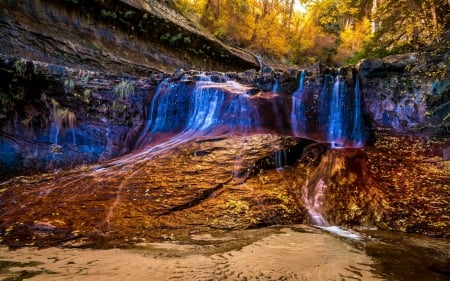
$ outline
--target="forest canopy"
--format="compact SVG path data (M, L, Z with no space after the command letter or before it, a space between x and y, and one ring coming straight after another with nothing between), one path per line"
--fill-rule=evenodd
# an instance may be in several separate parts
M173 2L177 10L196 23L206 29L219 39L234 46L251 50L269 59L278 60L284 63L298 65L307 65L320 61L329 65L341 65L355 62L364 57L379 57L395 53L416 51L439 42L449 27L450 0L178 0Z

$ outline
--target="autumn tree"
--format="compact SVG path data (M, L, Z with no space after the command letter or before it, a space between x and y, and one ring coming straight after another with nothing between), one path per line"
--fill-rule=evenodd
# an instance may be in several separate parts
M179 10L187 16L200 24L221 40L235 46L248 49L267 58L305 66L318 60L331 65L341 65L368 56L378 56L396 52L413 50L440 40L449 23L449 0L178 0L174 2ZM306 11L294 10L299 3L306 7Z
M375 41L372 47L373 50L378 49L392 51L401 51L416 50L423 46L429 45L439 41L445 29L449 24L449 15L450 5L448 1L442 0L374 0L376 4L376 8L373 12L372 17L377 26L374 36Z

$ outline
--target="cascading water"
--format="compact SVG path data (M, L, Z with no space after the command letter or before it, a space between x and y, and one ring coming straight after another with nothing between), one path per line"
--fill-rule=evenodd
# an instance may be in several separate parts
M291 110L285 110L289 104L282 95L273 93L249 96L250 88L225 77L213 81L208 75L196 75L195 79L172 82L168 80L161 82L157 89L150 107L148 122L136 144L137 148L149 143L155 138L155 134L183 134L179 137L188 138L208 134L219 128L222 132L246 134L265 128L271 128L283 133L290 130L295 137L306 137L329 142L332 147L360 147L363 143L363 134L364 128L362 114L361 92L359 86L359 80L356 79L353 92L347 89L349 84L339 75L335 77L330 74L324 75L319 88L317 83L318 79L308 81L308 87L305 88L306 71L302 71L299 78L299 85L291 99L292 103ZM271 108L263 108L260 103L261 99L271 102ZM291 128L283 117L285 113L290 120ZM263 111L265 115L260 116Z
M230 131L234 131L240 133L247 133L254 129L259 127L260 123L260 119L259 115L258 110L252 102L251 104L250 96L244 93L245 94L238 94L231 102L224 115L229 121L227 122Z
M204 135L219 127L228 132L247 133L260 127L260 119L258 110L251 100L251 96L247 94L248 88L234 81L216 82L212 82L208 79L200 77L199 81L186 81L172 82L165 80L158 86L151 104L148 122L137 142L136 148L141 147L151 142L154 134L159 133L168 133L177 134L178 138L191 139L197 136Z
M277 79L274 79L274 83L272 87L272 92L274 93L278 93L279 91L279 83Z
M359 81L359 77L357 74L354 87L354 110L353 108L354 116L352 133L353 141L353 145L356 147L360 147L363 145L363 141L364 137L363 138L364 123L362 115L362 108L361 93Z
M328 153L322 157L321 162L317 168L308 177L302 189L302 198L309 215L311 222L313 225L322 229L336 234L340 236L352 239L361 239L358 234L345 230L337 226L332 226L328 221L324 212L323 207L326 201L326 196L327 184L325 180L336 169L345 164L343 158L336 157Z
M193 132L200 131L206 131L219 122L219 116L221 108L225 98L224 94L220 90L216 88L212 88L204 87L197 85L194 90L192 94L190 106L190 110L188 114L189 119L185 127L185 131L189 131ZM201 81L196 84L203 84Z
M275 166L277 170L282 169L288 165L287 160L288 159L287 152L285 149L284 149L277 151L275 154L274 161L275 159Z
M57 125L55 121L53 121L51 122L50 137L50 142L55 145L58 145L58 142L60 129Z
M307 180L303 188L303 200L305 204L311 219L313 225L322 226L329 226L328 221L324 217L322 213L322 206L325 200L324 193L326 189L326 185L323 179L321 178L316 182L318 183L313 184L311 188Z
M338 143L342 141L344 136L343 107L343 101L345 97L345 81L341 81L340 77L337 75L334 85L333 90L331 95L329 116L328 120L328 131L327 140L331 143L332 147L337 147Z
M299 85L292 97L292 102L291 121L293 134L296 136L301 136L306 134L306 118L304 112L305 108L304 107L303 92L304 82L306 74L305 69L301 73L299 80Z
M309 137L320 140L327 141L333 148L346 147L362 147L364 140L364 124L362 116L362 99L358 79L356 77L355 86L352 92L351 87L352 83L348 83L343 79L341 75L334 76L330 74L326 74L320 79L308 80L308 87L305 87L305 72L303 71L300 76L298 88L292 97L291 122L291 131L294 136L305 137Z

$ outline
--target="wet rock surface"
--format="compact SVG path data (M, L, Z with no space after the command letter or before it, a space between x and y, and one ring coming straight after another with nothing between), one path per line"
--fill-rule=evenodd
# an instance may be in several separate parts
M1 215L1 231L4 243L12 247L30 245L42 246L65 245L79 243L96 247L119 245L150 239L163 239L173 235L181 237L203 230L224 230L248 228L265 225L294 223L306 220L305 210L302 206L301 189L312 166L318 160L307 153L314 142L307 140L299 141L305 152L298 154L299 160L306 163L281 170L275 170L274 155L275 151L297 144L294 139L268 135L256 135L244 137L235 137L182 141L175 146L165 143L145 148L106 163L66 172L29 177L19 177L3 183L0 203Z
M418 53L411 53L394 55L379 59L364 59L357 65L364 99L365 111L373 129L387 128L396 133L415 134L419 133L445 135L449 135L448 113L450 109L450 92L449 51L450 36L448 33L434 49Z
M442 159L442 147L449 146L448 139L431 138L408 136L392 136L389 132L381 131L376 133L376 141L373 145L362 150L334 150L335 161L334 170L330 172L331 181L327 190L327 197L324 209L330 221L335 224L342 225L355 225L376 226L381 229L424 234L434 237L450 237L450 218L448 217L450 193L450 163Z
M130 152L146 118L148 99L154 91L159 81L165 76L161 73L155 73L148 77L124 77L101 72L88 71L79 68L75 69L43 62L18 59L0 55L0 72L3 78L0 82L0 153L0 178L9 178L18 174L32 173L73 167L77 165L91 163L112 158Z
M187 140L173 136L167 141L150 145L119 158L95 165L58 173L14 178L1 184L0 203L0 231L2 243L11 247L32 246L45 247L54 246L106 248L167 239L188 239L190 235L205 233L225 233L234 229L245 229L271 225L311 222L308 204L318 181L324 182L323 200L314 202L323 203L321 215L331 224L355 226L377 227L381 229L424 234L434 237L449 237L448 207L449 191L448 179L449 163L438 156L429 156L434 152L417 150L418 146L428 147L416 139L403 139L395 148L396 154L392 153L394 139L380 133L376 148L328 150L326 146L310 140L266 134L257 134L248 136L230 135ZM291 156L284 158L285 167L277 164L281 150Z

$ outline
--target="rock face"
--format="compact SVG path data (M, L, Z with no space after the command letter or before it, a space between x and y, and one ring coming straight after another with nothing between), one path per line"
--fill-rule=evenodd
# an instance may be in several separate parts
M57 65L94 71L104 71L120 74L143 76L154 70L170 72L177 67L211 70L241 70L258 67L259 63L253 55L224 45L211 36L196 29L187 21L159 1L132 0L126 1L35 1L21 2L6 0L0 6L0 40L2 44L1 54L31 60L49 62Z
M117 76L71 68L45 63L14 59L2 56L0 60L0 72L3 78L0 84L1 110L0 119L0 151L2 156L0 160L0 177L10 177L17 173L44 171L83 164L91 163L119 156L131 151L145 121L148 98L162 77L157 74L145 79Z
M428 54L419 54L415 53L391 56L384 59L367 59L360 62L358 66L365 103L365 109L374 127L388 128L400 133L407 133L427 129L436 130L440 125L442 133L448 132L448 125L442 123L450 109L450 78L447 68L447 64L436 64ZM448 52L441 55L442 62L448 61Z
M181 238L198 231L240 229L264 225L297 223L308 219L302 204L302 188L310 172L317 166L326 147L309 140L300 140L264 134L249 136L234 136L189 140L180 143L166 142L141 149L120 158L96 166L25 180L18 178L8 182L8 189L2 190L0 203L1 217L0 231L4 243L12 246L35 245L39 246L60 245L70 241L91 244L96 247L134 242L173 236ZM282 170L276 170L276 151L287 149L294 165ZM295 146L299 149L288 149Z

